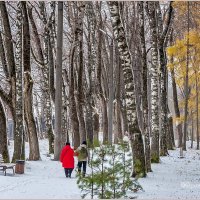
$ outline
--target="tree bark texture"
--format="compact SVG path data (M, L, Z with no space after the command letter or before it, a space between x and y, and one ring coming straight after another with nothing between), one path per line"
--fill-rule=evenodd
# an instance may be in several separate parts
M120 57L122 62L122 66L124 78L125 87L126 101L129 131L129 133L131 144L133 156L133 170L132 175L133 177L137 176L142 177L146 176L146 171L144 151L143 141L140 129L139 128L136 109L136 100L134 91L134 87L132 65L131 56L128 47L125 35L125 32L121 21L119 9L119 3L115 1L109 2L108 3L110 11L112 25L113 29L114 37L117 43Z
M155 2L146 2L146 4L145 8L149 19L151 42L151 49L152 61L150 71L151 69L151 122L152 132L151 153L151 162L154 163L158 163L159 161L159 112L158 114L159 108L159 100L158 102L159 97L158 92L159 88L159 84L158 80L159 76L158 71L158 58L157 37L157 30L156 17L156 13Z
M142 97L143 115L143 126L145 142L145 152L146 166L147 172L153 171L151 169L151 163L150 144L150 136L148 126L148 97L147 74L148 72L146 52L145 36L144 29L144 6L142 1L141 1L137 3L138 7L139 21L139 32L141 49L142 57L141 61L142 65L142 78L143 82L142 87Z
M57 46L56 65L56 86L55 105L55 130L54 149L54 160L59 160L61 151L63 146L62 145L62 85L63 87L62 80L62 60L63 40L63 2L59 1L61 2L58 2L58 16L57 35Z
M24 77L24 112L25 120L27 127L28 136L29 140L29 160L39 160L40 158L39 145L35 120L34 119L33 110L32 105L33 107L33 99L32 95L33 81L31 75L30 54L30 40L29 23L27 11L26 2L21 2L22 11L23 15L23 57Z

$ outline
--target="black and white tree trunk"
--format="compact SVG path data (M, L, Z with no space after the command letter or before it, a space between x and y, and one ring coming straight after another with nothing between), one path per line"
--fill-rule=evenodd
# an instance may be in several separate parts
M126 99L127 113L128 123L129 129L129 133L131 144L133 155L133 170L132 175L133 177L138 176L142 177L146 176L145 158L144 151L143 140L141 132L139 128L137 115L136 108L136 100L135 96L133 76L131 56L128 47L125 33L121 19L120 14L119 7L119 3L115 1L110 2L108 2L110 12L112 25L113 29L114 37L117 43L120 57L121 58L124 78L125 88Z
M158 58L157 37L157 32L156 15L156 11L155 2L146 2L145 8L149 19L150 30L151 40L151 53L152 59L151 66L150 71L151 69L151 130L152 134L151 149L151 161L154 163L158 163L159 161L159 111L158 113L159 107L159 100L158 102L159 96L159 79L158 68L159 70L158 62Z

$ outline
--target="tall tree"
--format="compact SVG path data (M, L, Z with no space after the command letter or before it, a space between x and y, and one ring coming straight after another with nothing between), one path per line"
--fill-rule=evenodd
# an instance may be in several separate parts
M112 25L113 29L114 37L117 43L120 57L122 61L123 72L125 85L126 98L127 112L128 118L129 132L131 144L133 155L133 171L132 175L133 177L138 176L142 177L146 176L146 171L144 151L143 140L141 132L139 128L138 120L137 116L136 107L136 102L133 77L134 77L132 69L132 64L130 52L127 44L125 32L123 26L120 15L119 8L119 3L115 1L110 2L112 1L108 2L110 12Z
M160 73L160 106L160 114L161 118L160 123L160 156L164 156L168 154L167 149L167 134L169 134L169 132L167 132L168 128L168 108L167 103L168 105L167 98L167 60L165 52L166 52L166 48L165 44L167 43L166 40L169 33L169 28L172 17L173 8L172 6L172 2L169 2L169 4L168 11L166 15L165 24L164 23L162 17L163 19L161 12L160 4L161 3L157 2L157 7L158 13L157 11L158 25L158 49L159 53Z
M17 24L16 47L16 51L15 55L16 61L16 106L15 110L16 120L16 132L14 136L14 152L12 161L15 162L16 159L24 159L23 145L24 141L24 133L23 114L23 78L22 59L22 9L21 4L19 1L17 4Z
M24 103L24 115L27 128L28 135L29 141L29 160L39 160L40 158L39 146L37 133L36 126L33 113L33 99L32 95L33 81L31 74L30 55L30 38L29 25L29 21L27 11L27 6L25 1L23 1L22 3L21 1L21 5L23 16L23 60L24 80L24 99L23 97Z
M63 2L59 1L58 4L58 14L57 41L57 46L56 65L56 87L55 106L55 132L54 151L54 158L55 160L59 160L60 154L62 147L62 103L62 85L63 87L62 80L62 60L63 40Z
M49 153L53 153L54 151L54 136L52 126L52 115L51 100L49 84L49 77L50 75L48 61L49 63L49 56L48 56L50 51L48 50L49 48L50 35L48 25L48 21L46 15L46 11L45 2L39 2L40 12L41 16L44 26L44 46L43 57L44 59L42 63L43 65L43 76L44 80L42 86L45 104L44 103L45 122L46 128L46 132L48 136L49 142ZM38 53L41 53L40 50L42 48L38 48Z
M155 2L146 2L145 9L148 16L150 28L151 49L151 53L152 59L150 71L151 71L151 119L152 125L151 123L152 129L152 133L151 152L151 161L154 163L158 163L159 161L159 116L158 109L159 111L158 102L159 97L158 92L159 87L158 78L158 57L157 38L157 32L156 15L156 11Z
M3 41L2 38L0 42L1 46L1 51L0 49L1 54L1 58L6 77L9 81L10 88L9 95L7 93L0 85L0 94L3 101L8 105L10 110L11 110L13 121L14 139L15 137L17 138L18 137L18 133L16 131L16 116L15 112L16 104L16 71L15 60L13 44L12 39L11 28L6 5L4 1L0 1L0 8L2 20L2 25L5 35L4 33ZM16 157L16 159L20 159L20 151L17 146L19 145L15 141L14 146L14 153ZM12 161L15 161L15 157L14 160Z
M77 111L79 123L80 139L82 141L86 140L87 136L86 131L85 121L84 114L84 108L85 98L83 89L84 87L83 81L84 69L84 57L83 36L83 23L81 23L79 28L80 34L78 47L79 53L79 61L78 78L78 85L76 98L77 106ZM85 3L83 2L79 2L79 3L82 8L84 12L85 9Z
M188 114L188 107L189 91L189 80L188 78L189 74L188 76L189 68L189 58L190 60L189 55L189 2L187 2L187 35L188 33L187 40L187 51L186 64L186 68L185 66L186 70L185 76L184 89L185 96L184 109L184 119L183 136L183 150L186 150L186 144L187 130L187 126L188 120L187 122Z
M148 94L147 77L148 71L146 53L146 44L145 40L144 23L144 2L141 1L137 3L139 18L139 33L142 57L142 77L143 84L142 91L142 97L143 115L143 125L145 140L145 154L146 162L147 172L150 172L151 170L151 164L150 145L150 137L148 125Z

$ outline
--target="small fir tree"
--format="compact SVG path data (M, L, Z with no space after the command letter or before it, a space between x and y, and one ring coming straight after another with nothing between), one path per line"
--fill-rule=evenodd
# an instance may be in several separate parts
M105 199L127 197L128 192L135 192L142 188L136 179L131 178L130 173L131 175L131 166L132 162L131 159L131 155L128 143L124 142L124 141L117 145L112 145L108 144L104 145L100 145L99 147L91 147L91 157L89 165L91 169L91 173L84 177L78 176L78 180L77 183L82 192L82 199L89 195L90 195L91 199L96 198Z

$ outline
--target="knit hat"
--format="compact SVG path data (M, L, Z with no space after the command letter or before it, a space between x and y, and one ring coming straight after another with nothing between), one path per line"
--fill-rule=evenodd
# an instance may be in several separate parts
M87 142L85 141L83 141L82 144L87 145Z
M70 142L65 142L67 143L65 144L70 146Z

